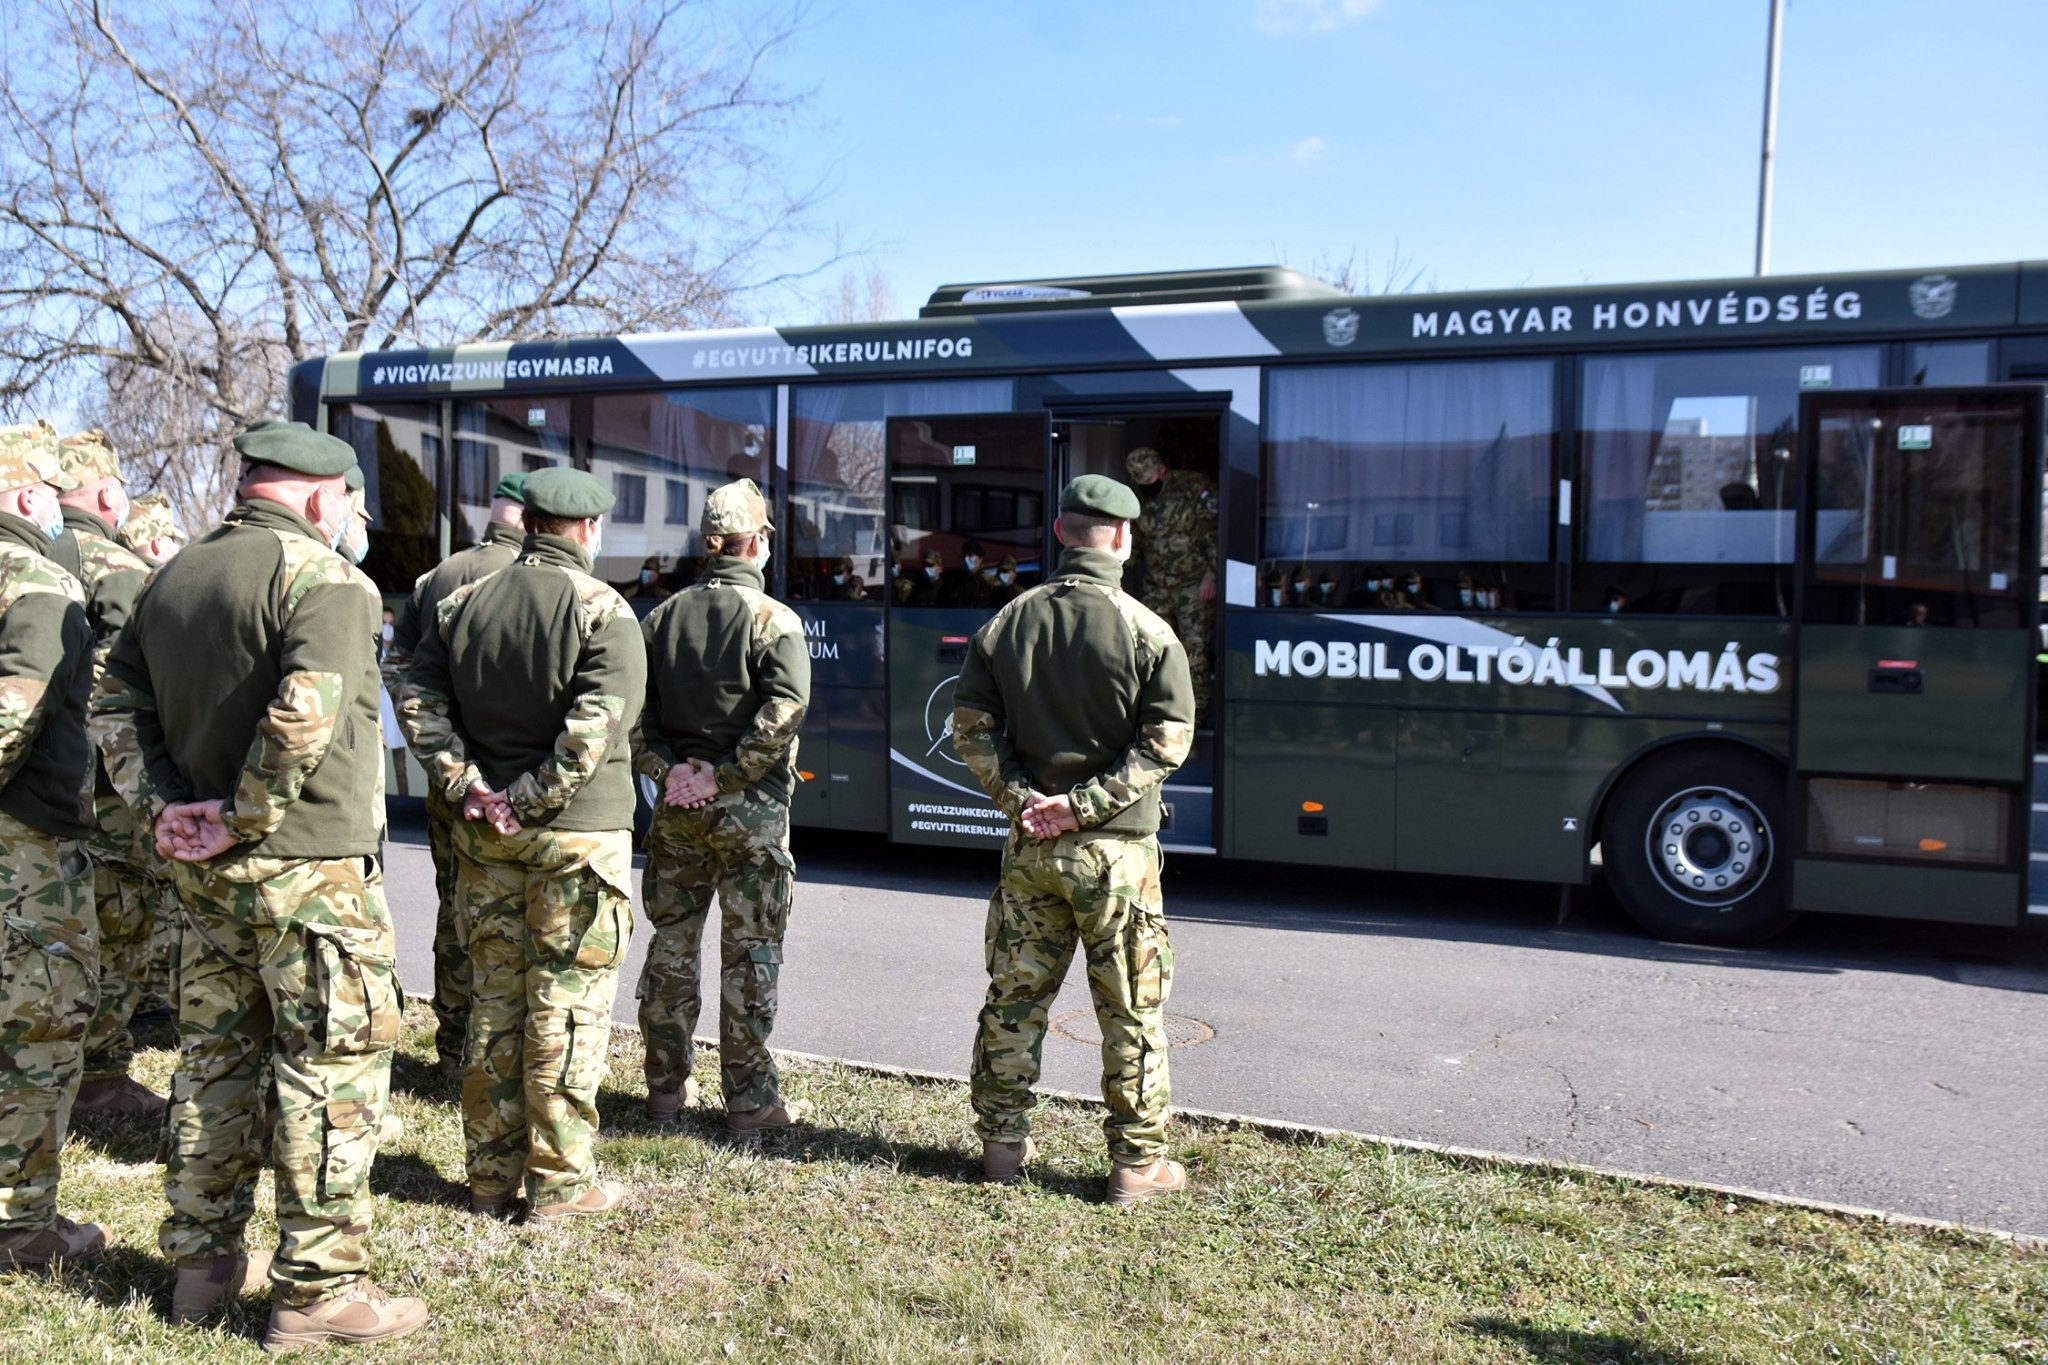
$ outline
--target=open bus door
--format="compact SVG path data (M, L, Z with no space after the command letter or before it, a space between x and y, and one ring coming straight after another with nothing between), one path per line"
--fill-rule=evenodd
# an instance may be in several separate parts
M1794 909L2009 925L2019 923L2027 902L2042 476L2042 390L2015 386L1802 394L1799 426L1806 491L1799 543L1799 596L1791 803Z
M1044 414L1006 414L891 417L885 438L893 576L879 587L887 604L887 666L889 689L890 829L893 839L916 843L997 847L1007 832L1008 820L989 802L951 743L953 692L972 634L1017 592L1043 581L1047 563L1051 497L1048 482L1049 420ZM998 572L1007 562L1014 581L1002 584Z

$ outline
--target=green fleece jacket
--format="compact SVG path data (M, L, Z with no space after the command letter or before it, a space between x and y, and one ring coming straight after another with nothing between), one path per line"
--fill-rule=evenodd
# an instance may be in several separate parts
M84 587L51 556L51 542L38 527L13 515L0 515L0 809L29 827L55 838L85 838L92 830L92 752L86 734L86 708L92 681L92 638L83 602Z

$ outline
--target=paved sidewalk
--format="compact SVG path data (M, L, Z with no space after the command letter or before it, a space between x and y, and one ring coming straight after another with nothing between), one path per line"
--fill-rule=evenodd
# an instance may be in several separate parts
M1180 857L1168 868L1167 907L1178 955L1173 1000L1175 1101L1187 1105L1754 1189L2048 1235L2048 1103L2048 938L1860 920L1809 919L1765 950L1715 951L1656 944L1597 907L1555 926L1555 890L1520 885L1284 869ZM963 1075L983 986L982 928L995 859L798 835L799 879L774 1044L794 1050ZM433 885L421 829L400 814L387 869L408 991L429 984ZM1061 1025L1046 1045L1045 1085L1091 1093L1100 1072L1082 973L1076 968L1053 1013ZM646 926L639 923L616 1014L630 1022ZM715 1032L715 978L701 1031Z

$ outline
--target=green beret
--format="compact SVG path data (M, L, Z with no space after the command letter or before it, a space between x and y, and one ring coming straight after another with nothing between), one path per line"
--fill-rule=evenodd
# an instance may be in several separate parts
M335 437L314 431L301 422L265 421L256 424L233 440L233 447L246 462L273 466L314 478L329 478L343 475L357 463L354 449L347 443Z
M528 476L528 471L517 471L504 475L497 483L492 494L492 499L507 499L517 502L524 502L523 490Z
M1129 521L1139 517L1141 510L1137 497L1126 485L1102 475L1086 474L1074 479L1066 485L1059 498L1059 511Z
M561 518L584 519L602 516L610 511L615 502L614 496L600 480L582 471L559 465L531 472L523 484L524 505L544 515Z
M359 492L365 489L365 479L359 464L351 466L344 474L345 487L352 492Z

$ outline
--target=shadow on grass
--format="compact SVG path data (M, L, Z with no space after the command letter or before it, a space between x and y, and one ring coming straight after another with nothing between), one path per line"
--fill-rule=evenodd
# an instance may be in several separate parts
M965 1184L983 1184L979 1149L888 1139L875 1132L803 1121L787 1130L764 1135L760 1151L763 1156L795 1161L832 1161L886 1167L910 1178ZM603 1119L602 1136L608 1139L690 1138L715 1147L735 1145L725 1134L723 1110L713 1107L686 1109L675 1124L656 1124L646 1118L644 1097L608 1088L599 1094L599 1108ZM1085 1202L1102 1202L1104 1187L1102 1174L1058 1166L1041 1159L1026 1170L1026 1180L1035 1187Z
M371 1168L370 1180L372 1192L410 1203L459 1207L467 1210L469 1196L467 1184L449 1178L418 1153L379 1152Z
M1464 1325L1468 1330L1520 1345L1535 1365L1702 1365L1704 1358L1666 1347L1648 1345L1635 1338L1618 1333L1540 1327L1502 1317L1484 1316L1466 1319Z
M70 1263L53 1272L30 1270L5 1272L19 1278L47 1275L51 1284L115 1310L134 1300L145 1304L157 1317L168 1318L174 1271L168 1260L137 1247L114 1245L100 1258L88 1262Z
M111 1159L128 1164L155 1164L159 1162L159 1145L163 1136L164 1120L158 1115L74 1114L66 1142L90 1148Z
M461 1088L459 1079L444 1077L437 1064L401 1048L394 1057L391 1079L391 1089L421 1099L459 1105Z

